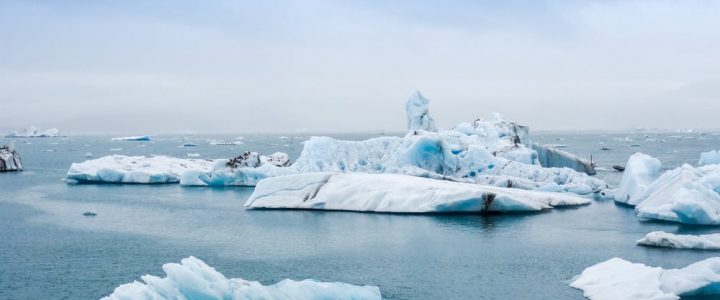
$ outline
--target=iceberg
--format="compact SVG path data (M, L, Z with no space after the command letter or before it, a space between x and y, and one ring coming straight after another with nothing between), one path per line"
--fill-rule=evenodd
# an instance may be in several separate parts
M458 181L513 188L559 192L567 192L584 195L598 193L608 188L605 182L569 168L545 168L539 164L537 151L533 150L528 127L507 121L499 114L495 113L491 121L479 119L471 123L462 123L449 130L437 130L428 112L428 100L418 93L414 93L406 104L409 132L404 137L379 137L361 141L346 141L333 139L329 137L312 137L304 142L303 149L298 159L289 166L285 164L277 168L271 162L259 167L245 166L238 168L215 168L208 172L185 172L180 184L199 185L229 184L251 186L261 179L276 176L314 172L352 172L401 174L445 180ZM577 164L580 160L568 153L563 159L557 158L549 160L557 164L567 160Z
M642 218L663 220L689 224L720 225L720 176L720 165L711 165L698 168L685 164L680 167L666 172L652 183L647 189L648 196L635 207L637 215Z
M650 233L649 233L643 238L637 241L638 245L656 247L684 249L717 250L720 250L720 234L694 235L678 235L661 231L655 231Z
M151 139L151 137L147 135L142 135L140 136L134 136L120 137L112 138L113 141L150 141Z
M22 171L22 162L20 156L17 152L12 144L0 147L0 172L18 171Z
M424 178L413 176L393 174L337 173L306 173L268 178L260 181L245 205L249 209L268 208L334 210L374 212L411 213L489 212L505 212L538 211L558 206L584 205L590 203L590 199L573 195L538 191L530 191Z
M286 175L294 173L289 167L289 157L286 153L278 152L272 154L268 156L262 156L255 152L247 151L234 158L228 159L220 159L215 161L211 168L193 169L184 170L179 181L180 185L187 186L254 186L261 180L269 177Z
M321 282L309 279L298 281L287 279L271 285L263 285L256 281L250 281L239 278L229 279L199 259L192 256L181 260L181 264L169 263L162 266L167 277L162 278L150 275L145 275L141 277L142 282L137 281L119 286L108 296L101 299L106 300L117 300L208 299L226 300L255 299L282 300L299 299L336 299L369 300L381 299L380 289L376 286L360 286L337 282Z
M648 188L660 175L661 162L657 159L643 153L635 152L628 160L624 169L624 173L620 185L615 193L615 201L631 205L636 205L647 197Z
M546 167L556 167L563 168L563 167L572 169L576 171L585 173L589 175L597 175L594 164L590 161L580 158L575 155L568 152L550 147L542 146L538 144L533 144L532 149L536 151L538 155L538 160L541 166Z
M37 138L56 137L60 137L59 129L53 128L45 130L39 130L32 126L21 131L15 131L5 136L5 137L10 138Z
M664 269L657 267L650 267L642 264L629 262L619 258L614 258L587 268L571 282L569 286L582 290L585 297L594 300L602 300L679 299L683 296L700 295L720 295L720 257L714 257L690 265L681 269Z
M700 161L697 163L701 166L715 164L720 164L720 151L708 151L710 152L705 152L701 153Z
M422 95L419 91L415 91L411 96L406 103L407 125L409 131L415 131L420 130L433 132L438 130L433 119L429 114L429 100Z
M187 170L209 170L212 166L214 162L210 160L196 159L182 159L164 156L155 156L151 157L139 156L112 155L85 161L81 163L73 163L67 173L66 177L69 182L88 183L142 183L146 184L157 183L178 183L183 172Z

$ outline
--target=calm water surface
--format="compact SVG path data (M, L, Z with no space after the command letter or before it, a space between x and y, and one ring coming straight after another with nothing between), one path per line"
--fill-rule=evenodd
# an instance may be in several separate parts
M699 234L719 231L713 227L689 226L640 220L635 217L632 208L617 205L610 201L595 201L589 206L567 209L556 209L541 213L481 216L471 215L407 215L306 211L246 211L243 206L252 188L184 188L177 185L67 185L61 181L71 163L83 161L88 151L96 157L112 154L140 155L161 154L184 157L189 153L199 153L204 158L230 157L248 149L266 154L281 150L297 158L306 136L243 136L244 146L212 146L208 139L236 140L234 136L158 136L151 142L114 142L103 136L42 139L0 139L0 144L14 141L23 158L25 172L0 175L0 299L94 299L109 294L116 286L136 280L142 274L163 275L160 265L192 255L200 258L227 276L273 283L286 278L299 279L314 278L319 280L378 285L387 299L583 299L580 291L567 287L568 281L588 266L615 257L667 268L680 267L717 254L709 251L684 251L638 247L633 243L652 230ZM615 134L543 133L534 135L534 142L568 145L565 150L596 160L603 170L597 175L615 186L622 175L610 169L613 164L623 165L631 152L641 151L660 158L664 168L673 168L684 162L696 163L700 152L720 148L720 136L713 134ZM344 139L364 139L370 135L337 135ZM81 216L87 210L98 211L96 218ZM197 143L198 147L178 147L185 142ZM602 151L603 145L613 150Z

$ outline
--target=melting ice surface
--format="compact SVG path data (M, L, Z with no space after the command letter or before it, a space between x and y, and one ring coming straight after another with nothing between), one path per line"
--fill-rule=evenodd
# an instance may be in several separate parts
M218 299L231 300L252 299L283 300L298 299L296 300L335 299L370 300L381 299L380 290L375 286L357 286L345 283L335 282L320 282L312 280L295 281L287 279L275 284L265 286L255 281L250 281L239 278L229 279L197 258L191 256L181 260L181 264L169 263L162 266L167 277L162 278L150 275L140 277L144 283L136 281L117 287L112 294L101 299L106 300L149 300L172 299Z
M638 245L657 247L684 249L718 250L720 250L720 234L692 235L684 235L676 234L660 231L649 232L645 237L637 241Z

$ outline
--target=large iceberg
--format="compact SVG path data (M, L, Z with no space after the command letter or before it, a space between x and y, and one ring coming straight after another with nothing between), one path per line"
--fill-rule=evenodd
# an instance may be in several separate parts
M111 139L114 141L150 141L151 139L151 137L147 135L142 135L140 136L135 136L117 137Z
M350 299L354 300L375 299L381 299L381 294L379 288L375 286L359 286L338 282L321 282L309 279L298 281L286 279L274 284L265 286L256 281L250 281L239 278L229 279L199 259L192 256L181 260L181 264L169 263L162 266L167 277L162 278L150 275L141 276L142 282L137 281L119 286L108 296L101 299L106 300L181 300L204 299L230 300L251 299L285 300L296 299L300 300L329 299Z
M0 147L0 172L17 171L22 170L22 164L20 156L17 152L12 144L8 146L4 146Z
M528 127L507 121L497 113L491 121L479 119L471 123L462 123L449 130L437 131L427 111L428 100L417 93L408 100L407 106L409 133L402 137L381 137L360 141L346 141L325 137L312 137L306 141L299 157L293 164L286 168L267 166L259 168L217 168L207 172L186 172L181 183L213 185L217 184L254 185L259 179L281 175L315 172L349 172L402 174L446 180L458 181L514 188L560 192L568 192L585 195L596 193L608 187L603 181L578 172L570 168L543 168L538 160L538 152L532 149ZM569 154L563 159L549 159L555 163L569 161L576 165L579 160Z
M655 158L645 154L637 152L630 156L626 164L622 179L619 187L615 193L615 201L631 205L636 205L641 201L645 199L648 188L660 175L661 162Z
M664 269L657 267L650 267L642 264L629 262L619 258L614 258L585 269L582 273L571 282L569 286L582 290L585 297L594 300L642 300L679 299L683 296L700 295L720 295L720 257L714 257L690 265L681 269Z
M657 247L684 249L718 250L720 250L720 234L694 235L680 235L659 231L655 231L648 234L637 242L638 245Z
M36 138L55 137L59 137L60 135L58 128L53 128L45 130L39 130L33 126L32 126L20 131L15 131L5 136L8 138Z
M587 198L566 194L536 191L530 191L424 178L413 176L393 174L337 173L307 173L269 178L259 182L246 204L247 208L284 208L409 213L460 212L492 212L537 211L558 206L583 205L591 202Z
M187 170L209 170L215 162L210 160L196 159L182 159L165 156L154 156L150 157L138 156L112 155L85 161L81 163L73 163L67 173L66 177L69 182L94 183L178 183L183 172Z

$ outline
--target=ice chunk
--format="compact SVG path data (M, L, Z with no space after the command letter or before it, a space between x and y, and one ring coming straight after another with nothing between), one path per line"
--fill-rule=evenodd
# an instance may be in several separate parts
M212 168L206 169L188 169L183 172L179 183L184 186L254 186L261 180L268 177L279 176L295 173L296 171L288 167L289 163L289 157L286 153L278 152L274 153L269 156L262 156L255 152L246 151L239 156L228 160L216 160Z
M0 147L0 172L17 171L22 171L22 162L20 156L17 152L12 144Z
M151 139L151 137L147 135L142 135L140 136L134 136L120 137L112 138L113 141L150 141Z
M643 238L637 241L638 245L669 248L688 249L717 250L720 250L720 234L694 235L678 235L661 231L655 231L650 233L649 233Z
M703 166L704 165L716 164L720 164L720 151L711 151L702 153L699 161L699 165Z
M72 164L67 174L67 179L83 183L101 182L106 183L176 183L180 181L181 173L187 170L208 170L212 167L213 161L198 159L182 159L164 156L156 156L152 157L136 156L112 155L77 163Z
M456 212L490 212L537 211L558 206L587 204L591 201L587 198L565 194L504 188L474 184L430 179L412 176L393 174L338 173L307 173L270 178L260 181L245 206L249 208L287 208L409 213Z
M655 158L645 154L637 152L630 156L626 164L621 182L619 187L615 193L615 201L631 205L637 205L647 197L648 188L660 175L661 162Z
M280 152L276 152L268 156L261 156L261 160L262 159L264 163L266 163L279 167L286 167L290 166L290 162L289 155L286 153Z
M534 143L531 148L537 152L538 161L542 167L556 167L563 168L563 167L572 169L576 171L585 173L589 175L594 175L597 173L592 162L585 160L565 151L560 150L543 146Z
M407 125L409 131L415 131L420 130L433 132L437 130L434 120L429 114L429 100L422 95L418 90L410 96L406 103Z
M681 269L671 269L665 270L658 267L650 267L642 264L629 262L619 258L614 258L587 268L571 282L570 286L582 290L585 297L594 300L603 300L674 299L678 299L682 296L711 294L715 295L720 293L720 258L714 257L690 265Z
M116 287L111 295L103 298L105 300L116 300L209 299L227 300L236 299L275 299L279 300L302 299L351 299L355 300L368 299L381 299L381 294L379 288L375 286L359 286L337 282L320 282L309 279L298 281L286 279L275 284L266 286L254 281L250 281L239 278L229 279L199 259L192 256L181 260L181 264L169 263L162 266L167 277L162 278L150 275L140 277L144 283L136 281Z
M39 130L32 126L19 132L15 131L5 136L8 138L36 138L55 137L59 137L60 135L58 128L53 128L45 130Z
M680 167L666 172L651 184L648 188L648 196L635 207L639 217L694 224L716 225L720 224L720 185L720 165L710 165L697 168L685 164Z

